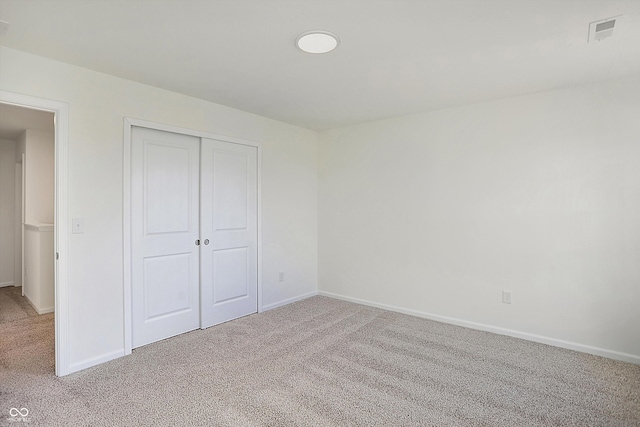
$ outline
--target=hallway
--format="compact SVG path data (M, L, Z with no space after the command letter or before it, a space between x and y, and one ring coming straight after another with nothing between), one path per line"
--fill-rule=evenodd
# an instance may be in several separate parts
M21 287L5 287L0 289L0 383L6 385L1 373L18 370L26 374L47 374L54 375L55 352L54 313L38 315L25 298L21 296Z

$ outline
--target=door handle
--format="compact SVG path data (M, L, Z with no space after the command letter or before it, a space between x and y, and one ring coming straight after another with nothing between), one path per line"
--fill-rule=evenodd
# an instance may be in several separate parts
M205 245L208 245L209 243L209 239L205 239L204 242Z
M200 245L200 240L198 239L195 240L195 245L198 246Z

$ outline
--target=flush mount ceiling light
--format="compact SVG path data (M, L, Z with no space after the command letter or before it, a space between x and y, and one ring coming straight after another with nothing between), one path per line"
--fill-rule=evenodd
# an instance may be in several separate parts
M296 42L297 47L302 50L309 53L326 53L335 49L339 44L339 40L338 36L330 32L321 30L316 30L312 31L306 32L297 37Z

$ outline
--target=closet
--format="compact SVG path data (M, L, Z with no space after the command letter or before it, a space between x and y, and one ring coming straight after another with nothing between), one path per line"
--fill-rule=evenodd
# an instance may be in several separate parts
M131 135L131 273L132 343L134 348L199 328L204 328L257 312L257 227L258 223L257 186L257 146L247 145L134 126Z

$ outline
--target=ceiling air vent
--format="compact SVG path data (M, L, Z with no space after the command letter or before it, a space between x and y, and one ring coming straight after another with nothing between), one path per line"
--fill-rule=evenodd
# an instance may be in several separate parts
M619 23L621 15L602 20L591 22L589 26L589 31L588 42L600 41L613 35L614 30Z

